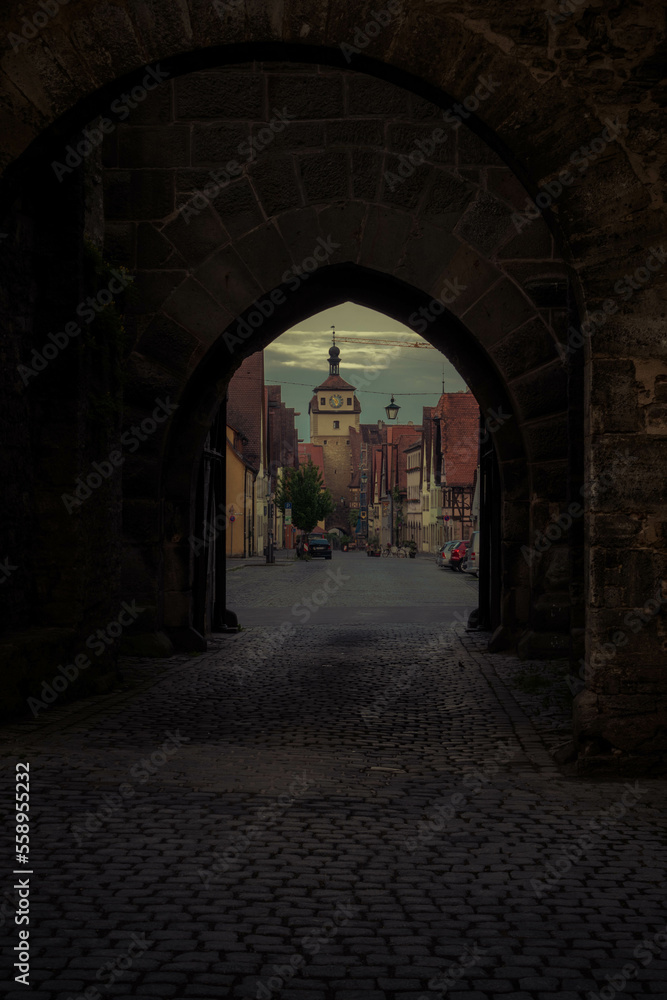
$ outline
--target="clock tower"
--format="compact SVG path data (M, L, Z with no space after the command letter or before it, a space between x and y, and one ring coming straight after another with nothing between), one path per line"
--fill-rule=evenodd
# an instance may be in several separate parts
M340 527L345 527L351 499L350 485L352 477L350 438L350 428L359 429L361 406L354 393L355 388L340 376L340 350L334 343L328 352L329 375L314 391L309 407L311 444L322 445L324 462L324 479L335 503ZM336 515L331 516L332 525Z

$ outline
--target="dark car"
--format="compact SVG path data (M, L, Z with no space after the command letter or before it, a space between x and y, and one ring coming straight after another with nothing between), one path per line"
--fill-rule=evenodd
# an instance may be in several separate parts
M297 555L301 556L306 555L313 557L322 557L330 560L332 556L331 544L327 538L317 535L311 535L306 537L302 535L297 547Z
M453 571L461 571L462 567L462 563L467 551L467 543L464 541L460 541L456 547L452 549L449 564Z
M308 552L312 557L316 557L320 556L326 559L332 559L332 550L329 540L320 536L308 537Z

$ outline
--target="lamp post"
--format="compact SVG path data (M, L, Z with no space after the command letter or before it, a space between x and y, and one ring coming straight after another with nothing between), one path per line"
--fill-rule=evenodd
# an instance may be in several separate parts
M273 520L275 495L270 492L267 497L268 505L268 541L266 555L266 564L274 563L273 542Z
M390 510L390 536L392 547L394 543L394 499L393 492L389 486L388 469L387 470L387 480L386 489L389 496ZM387 419L391 421L396 420L400 407L395 401L393 393L390 402L385 408ZM396 542L398 545L398 524L396 527ZM396 465L392 462L395 475L396 473ZM392 443L392 448L397 447Z

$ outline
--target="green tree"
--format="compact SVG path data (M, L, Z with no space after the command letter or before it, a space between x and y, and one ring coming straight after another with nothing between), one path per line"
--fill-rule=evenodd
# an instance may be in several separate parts
M349 513L349 523L350 529L354 532L356 529L359 517L360 511L357 509L351 509Z
M286 472L276 496L276 505L284 514L286 502L292 503L292 521L296 527L307 533L313 530L319 522L335 511L335 507L330 492L324 486L321 474L310 458L308 463L296 469L290 469Z

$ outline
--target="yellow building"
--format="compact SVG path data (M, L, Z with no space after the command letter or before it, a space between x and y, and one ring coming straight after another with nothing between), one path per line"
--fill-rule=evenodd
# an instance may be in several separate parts
M228 557L242 558L253 553L253 540L255 513L255 487L256 473L242 454L242 435L227 424L226 473L226 489L228 521L226 535L226 552Z

